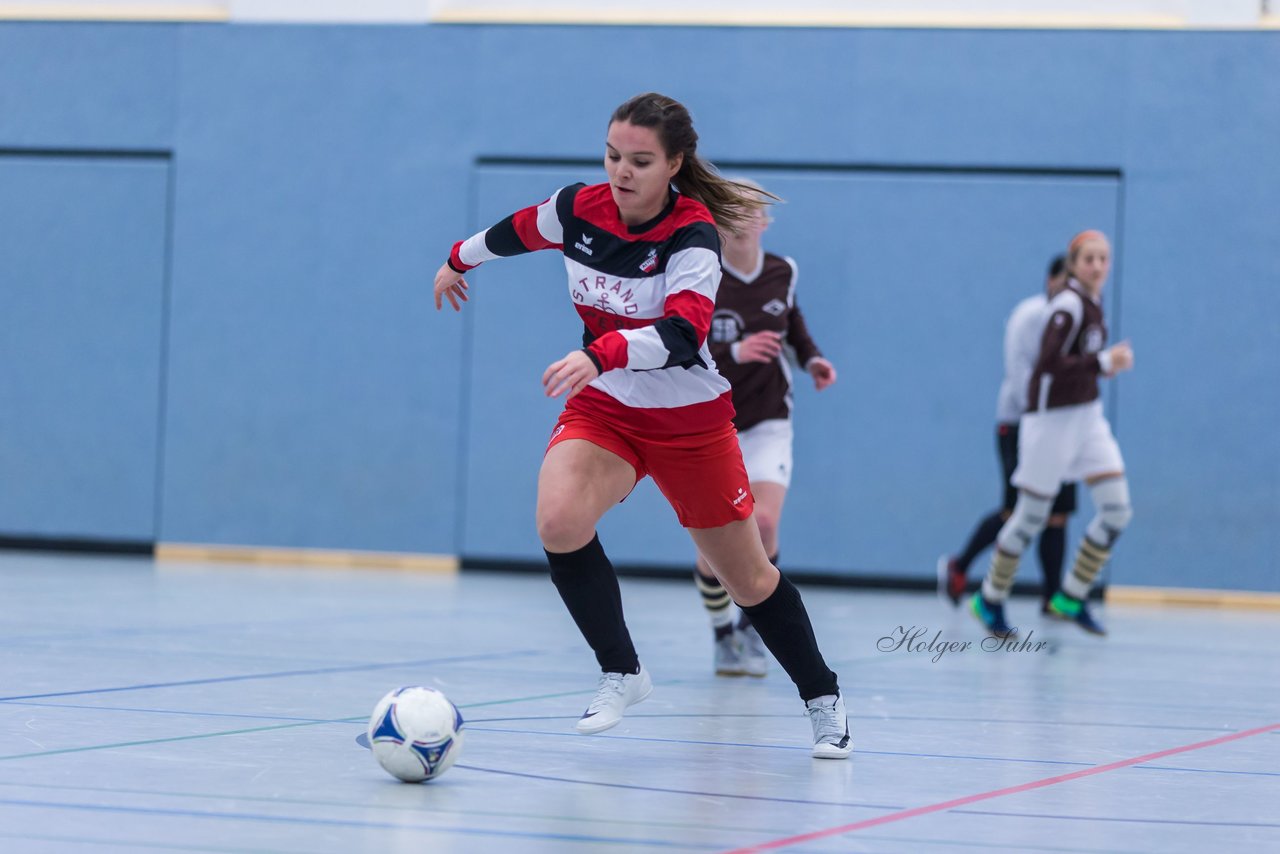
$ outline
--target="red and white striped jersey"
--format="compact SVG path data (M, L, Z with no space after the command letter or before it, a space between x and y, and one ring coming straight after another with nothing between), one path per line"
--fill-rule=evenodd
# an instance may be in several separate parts
M684 434L698 432L733 418L730 385L717 371L706 342L720 278L719 241L711 214L703 204L672 190L667 206L654 219L634 227L623 224L608 184L577 184L560 189L543 203L524 208L484 231L454 245L448 264L461 273L489 260L544 249L559 249L564 255L570 297L584 324L584 349L600 368L601 374L569 403L611 417L624 418L634 427Z

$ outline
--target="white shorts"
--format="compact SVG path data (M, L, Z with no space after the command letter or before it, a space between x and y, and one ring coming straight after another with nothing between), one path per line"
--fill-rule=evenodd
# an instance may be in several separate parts
M778 483L785 488L791 484L793 429L790 419L771 419L763 421L744 431L738 431L738 439L749 481Z
M1010 479L1014 485L1042 496L1054 496L1065 482L1087 479L1098 474L1123 471L1124 464L1118 444L1104 415L1101 400L1085 404L1025 414L1021 418L1019 430L1018 465Z

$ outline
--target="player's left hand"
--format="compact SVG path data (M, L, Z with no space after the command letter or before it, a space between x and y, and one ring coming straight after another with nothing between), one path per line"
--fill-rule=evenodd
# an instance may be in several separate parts
M806 369L813 379L816 391L821 391L835 383L837 378L837 373L833 363L822 357L814 357L808 362Z
M556 397L567 391L567 399L571 398L584 388L600 374L595 364L587 354L581 350L574 350L548 367L541 378L547 397Z

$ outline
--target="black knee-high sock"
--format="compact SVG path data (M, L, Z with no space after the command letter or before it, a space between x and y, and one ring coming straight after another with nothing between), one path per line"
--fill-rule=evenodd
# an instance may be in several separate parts
M1065 527L1057 527L1049 526L1041 533L1038 545L1038 551L1043 574L1043 599L1047 601L1060 589L1065 553L1066 535Z
M597 535L585 546L573 552L565 553L546 552L552 579L561 597L582 634L595 653L598 662L603 672L638 673L639 667L638 658L624 620L620 590L615 572L604 551Z
M963 574L967 574L969 567L979 554L993 544L1005 521L1002 516L1000 511L996 511L983 519L974 530L964 550L956 559L959 570Z
M798 590L783 576L774 592L762 602L753 606L741 606L760 635L765 645L797 686L801 698L806 701L820 696L838 693L837 676L827 666L818 647L811 623Z

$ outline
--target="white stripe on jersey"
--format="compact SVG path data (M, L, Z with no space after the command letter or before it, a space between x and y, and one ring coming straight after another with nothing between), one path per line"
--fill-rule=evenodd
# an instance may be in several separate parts
M704 296L714 304L715 298L722 275L719 259L716 253L710 249L698 247L691 247L672 254L668 260L665 275L667 296L686 290L692 290Z
M1072 327L1065 339L1061 349L1061 354L1065 356L1070 351L1071 347L1079 333L1083 316L1083 305L1079 294L1067 287L1056 295L1049 305L1046 314L1050 318L1058 312L1066 312L1071 316Z
M500 256L489 251L484 241L487 229L466 239L459 248L459 259L470 268Z
M708 402L720 397L731 390L731 385L717 372L696 366L688 369L676 367L670 369L645 371L619 370L608 371L589 384L626 405L638 408L670 408ZM699 354L711 366L713 361L704 343Z
M645 369L662 368L668 360L670 354L660 336L652 326L639 329L620 330L620 334L627 340L627 369Z
M565 260L570 294L575 304L601 311L638 320L651 319L655 321L664 317L666 300L672 295L685 291L692 291L704 297L713 305L721 274L718 260L711 250L696 247L678 251L672 255L663 274L640 278L624 278L604 275L566 256ZM620 331L628 343L627 369L642 370L661 368L667 363L670 354L656 329L648 327ZM704 342L701 355L709 364L709 354Z
M633 319L662 318L667 293L662 276L627 278L605 275L592 268L572 259L566 255L564 260L568 278L568 287L571 298L575 304Z
M563 231L556 212L556 201L560 191L558 190L537 208L537 229L548 242L555 244L563 244ZM486 238L489 228L466 239L459 249L459 259L470 268L502 256L499 256L488 249Z
M795 300L795 292L798 279L798 268L794 259L788 256L783 256L783 260L788 264L791 270L791 276L786 299L788 308L794 308Z
M665 273L654 278L666 281L661 297L663 304L656 307L655 318L661 318L665 311L665 300L671 296L686 291L691 291L707 299L713 306L721 275L718 259L712 250L695 247L676 252L668 260ZM657 329L650 326L620 332L628 343L626 369L641 370L664 368L670 357L670 352ZM700 348L700 356L709 364L710 355L704 340Z
M561 190L557 190L549 199L538 207L537 214L537 227L542 236L554 244L563 244L563 228L557 213L557 199Z

